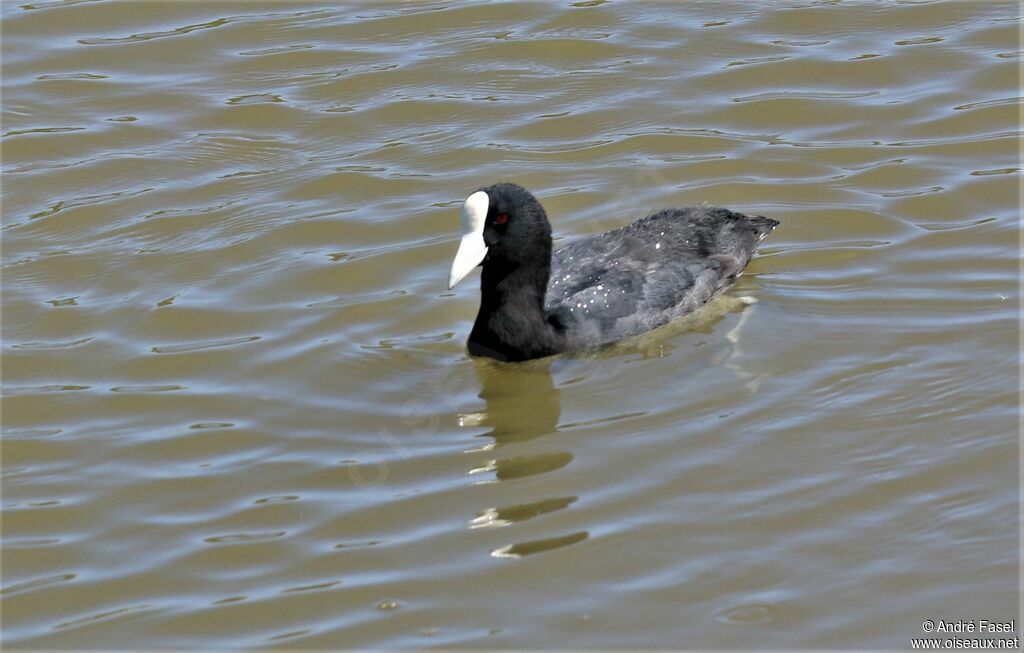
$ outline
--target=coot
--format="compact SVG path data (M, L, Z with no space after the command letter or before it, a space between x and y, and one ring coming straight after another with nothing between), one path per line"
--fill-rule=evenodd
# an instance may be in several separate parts
M514 183L499 183L473 192L462 207L462 239L450 272L449 290L481 264L481 306L467 344L470 354L515 362L543 357L565 351L601 345L650 330L697 309L722 292L742 273L758 244L780 223L764 216L751 217L722 208L703 206L659 210L624 227L576 240L552 253L551 228L544 210L532 193Z

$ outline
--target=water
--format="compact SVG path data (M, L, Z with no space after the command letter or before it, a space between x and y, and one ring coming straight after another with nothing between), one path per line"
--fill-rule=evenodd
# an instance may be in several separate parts
M125 3L72 1L3 4L3 636L8 648L416 647L905 648L926 619L1012 619L1019 608L1018 271L1021 15L1016 3L575 3L493 4ZM475 274L453 293L444 289L464 196L498 180L516 180L538 194L562 239L615 227L658 207L705 201L782 220L734 291L703 314L601 352L518 365L471 360L463 348L479 301Z

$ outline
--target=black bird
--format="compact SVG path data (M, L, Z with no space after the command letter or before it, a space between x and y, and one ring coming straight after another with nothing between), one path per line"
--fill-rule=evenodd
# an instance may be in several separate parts
M650 330L696 310L718 295L740 275L759 244L780 222L763 216L751 217L722 208L700 206L659 210L624 227L578 239L552 253L551 228L544 210L532 193L514 183L499 183L473 192L462 208L462 240L451 269L449 290L481 264L481 306L468 341L469 353L507 361L520 361L543 357L565 351L601 345Z

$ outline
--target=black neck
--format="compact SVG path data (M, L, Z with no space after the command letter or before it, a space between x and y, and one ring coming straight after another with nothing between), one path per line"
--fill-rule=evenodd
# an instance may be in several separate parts
M550 273L550 260L532 265L508 265L498 260L488 260L483 266L481 280L481 307L469 339L469 353L510 361L524 360L550 355L565 349L564 336L549 320L543 306Z

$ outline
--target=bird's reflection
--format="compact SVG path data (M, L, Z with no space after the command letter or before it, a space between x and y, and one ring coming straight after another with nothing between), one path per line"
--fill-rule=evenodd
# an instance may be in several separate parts
M478 396L486 402L486 409L480 412L460 415L460 423L464 426L488 426L491 430L477 437L491 439L488 448L498 448L509 444L528 441L556 432L561 412L559 396L561 392L555 387L551 371L551 359L515 364L498 363L489 359L476 358L472 361L482 388Z
M473 363L482 388L479 395L486 403L485 410L460 416L461 425L490 427L488 431L477 437L489 440L483 446L475 448L473 452L497 452L502 448L525 443L557 432L561 411L559 395L552 376L551 359L511 365L484 359L474 359ZM486 482L499 482L553 472L569 465L574 458L570 452L544 452L502 456L498 454L468 472L472 475L483 475ZM525 503L510 503L480 510L466 525L471 529L492 528L510 526L567 508L577 500L578 496L566 495L545 498ZM494 557L520 557L566 546L587 539L587 531L577 531L546 538L510 543L491 550Z
M658 358L671 355L673 336L685 333L712 333L729 312L743 312L750 302L744 297L723 297L698 315L689 316L648 334L598 350L515 364L502 363L487 359L473 359L472 363L481 388L478 396L487 404L480 412L459 414L460 425L469 428L486 427L486 431L476 436L485 443L467 451L476 457L476 465L467 472L481 483L491 484L555 472L571 464L574 455L567 451L552 451L548 443L542 447L531 446L531 441L558 433L561 416L560 390L556 386L551 366L574 367L588 359L640 354L641 358ZM481 509L467 521L467 529L479 529L509 527L570 508L579 498L574 495L563 494L522 502L513 501ZM490 550L494 558L521 557L564 547L586 540L589 531L558 532L556 519L543 521L555 525L555 532L541 538L512 542ZM737 381L756 389L757 376L743 369L739 335L747 316L742 314L740 320L725 336L729 344L717 351L709 363L733 369L737 374ZM509 486L509 494L518 493L521 486Z

